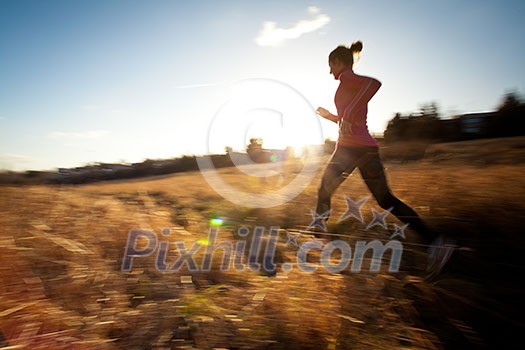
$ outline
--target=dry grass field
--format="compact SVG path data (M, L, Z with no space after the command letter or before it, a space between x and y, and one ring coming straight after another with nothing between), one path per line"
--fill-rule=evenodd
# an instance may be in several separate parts
M524 303L520 280L524 276L525 168L525 137L435 145L428 148L423 159L412 161L386 161L387 175L393 191L418 211L431 227L455 238L460 246L443 272L432 280L425 279L426 248L408 227L405 239L399 238L404 248L400 272L389 273L384 262L380 272L369 272L367 260L362 271L333 274L323 269L308 273L294 269L287 273L280 269L281 263L294 261L298 247L287 243L287 235L281 229L275 259L278 266L276 275L248 270L220 270L221 249L216 252L210 271L191 272L185 264L178 271L160 272L155 267L156 254L135 259L131 272L121 272L128 234L134 228L154 231L160 240L172 242L165 262L173 262L178 258L173 242L185 242L187 248L207 237L211 218L221 217L220 242L236 242L238 228L245 226L252 231L257 226L290 229L309 225L321 172L302 194L287 203L270 209L251 209L237 206L225 200L211 188L199 172L152 178L78 185L0 186L0 315L1 345L10 349L416 349L524 348ZM389 230L376 226L367 230L366 225L372 218L372 209L381 210L372 199L363 206L364 224L352 218L338 224L337 219L346 209L344 194L357 200L369 194L357 171L340 188L333 199L334 215L328 225L329 231L353 245L357 239L388 239L399 220L388 216ZM219 170L225 179L247 190L264 191L276 186L274 182L246 181L234 168ZM196 253L197 262L203 257L203 249ZM165 227L172 233L166 236L160 234ZM385 149L385 155L401 150ZM312 253L312 264L320 258ZM300 237L299 244L312 238Z

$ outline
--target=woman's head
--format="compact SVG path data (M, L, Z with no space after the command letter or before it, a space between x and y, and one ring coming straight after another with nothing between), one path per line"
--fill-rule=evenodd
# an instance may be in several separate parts
M339 79L338 78L341 72L349 67L353 67L354 61L354 55L359 53L363 50L363 45L361 41L356 41L349 47L343 46L339 46L330 53L329 58L330 73L333 74L335 79Z

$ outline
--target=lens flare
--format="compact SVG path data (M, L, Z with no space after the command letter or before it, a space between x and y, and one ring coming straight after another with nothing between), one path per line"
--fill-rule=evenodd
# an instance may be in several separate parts
M222 226L224 223L224 219L220 218L212 218L210 221L210 225L215 227Z

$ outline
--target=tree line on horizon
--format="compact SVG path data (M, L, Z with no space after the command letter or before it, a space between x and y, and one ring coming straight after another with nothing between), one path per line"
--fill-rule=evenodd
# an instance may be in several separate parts
M495 111L483 113L471 113L445 119L440 117L439 108L435 102L423 104L417 112L406 115L398 113L389 121L383 136L383 142L387 145L403 142L430 143L449 142L481 138L492 138L525 135L525 124L521 123L521 118L525 117L525 103L516 93L512 92L506 94ZM65 183L78 184L100 181L146 177L198 170L197 156L182 156L184 157L159 160L147 159L142 162L128 165L98 163L78 168L55 172L47 171L27 171L23 174L9 171L0 173L0 184L52 183L57 184ZM210 155L215 168L222 168L234 166L240 161L262 163L281 161L291 157L293 153L290 149L284 150L267 150L262 147L263 140L258 138L252 138L246 148L245 157L239 152L233 152L231 147L225 147L225 154ZM325 154L330 154L335 147L335 142L327 139L323 145ZM236 155L236 163L231 159Z
M504 137L525 135L525 125L521 120L525 115L525 104L515 91L505 94L496 110L490 112L465 114L446 119L441 118L437 104L433 102L422 105L419 111L406 115L398 113L390 120L384 133L384 141L386 145L401 141L451 142L471 139Z

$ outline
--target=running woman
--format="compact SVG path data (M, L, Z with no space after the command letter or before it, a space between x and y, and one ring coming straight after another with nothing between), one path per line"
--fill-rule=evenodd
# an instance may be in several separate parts
M317 216L327 221L331 208L331 198L334 192L353 171L358 168L366 184L380 207L390 212L421 235L427 245L436 237L426 227L416 212L393 194L388 185L382 162L379 155L377 141L370 135L367 125L367 107L368 103L380 88L382 83L373 78L356 74L353 70L354 56L362 51L363 46L361 41L356 41L350 47L339 46L330 53L329 58L330 72L340 83L335 95L335 104L337 111L337 115L332 114L326 109L321 107L317 108L317 114L330 121L337 123L339 127L339 135L335 150L324 172L318 191L318 199L316 209ZM450 254L443 251L440 255L448 256L443 260L448 260ZM442 246L442 239L436 241Z

